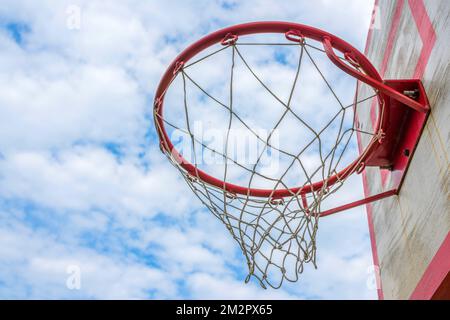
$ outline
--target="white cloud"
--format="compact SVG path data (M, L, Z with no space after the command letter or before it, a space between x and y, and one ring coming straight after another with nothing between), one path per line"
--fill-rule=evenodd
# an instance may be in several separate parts
M188 210L189 200L185 197L179 197L180 194L185 194L188 189L180 180L175 171L166 162L154 161L148 171L129 160L125 160L121 163L110 153L98 148L79 147L51 155L46 153L22 152L8 154L2 159L0 168L2 184L0 188L4 197L25 199L54 210L91 210L97 208L101 208L119 215L124 214L150 218L170 207L173 215L180 214Z
M3 75L0 80L1 85L0 100L2 108L0 143L3 152L9 149L35 149L68 146L78 141L91 141L95 142L112 141L119 143L130 143L134 140L142 139L144 124L143 116L145 103L144 97L139 93L136 84L120 69L113 67L80 66L65 73L56 79L40 78L42 74L38 73L32 76L27 75L25 71Z
M130 298L146 298L150 296L169 298L176 295L176 288L174 283L163 271L119 257L103 255L87 248L82 248L59 242L57 237L40 232L34 231L19 224L10 224L0 228L0 238L2 243L9 243L0 248L0 273L2 277L2 285L0 289L0 295L4 298L31 298L35 299L82 298L102 298L107 299ZM81 290L71 290L65 285L68 277L67 268L72 265L78 266L81 272Z
M281 290L277 291L270 290L270 291L263 290L257 285L253 284L249 284L245 286L242 285L242 281L238 281L230 277L220 278L212 276L208 274L200 273L195 273L197 274L190 275L187 280L187 284L194 298L201 299L247 299L251 296L251 299L294 299L295 297Z

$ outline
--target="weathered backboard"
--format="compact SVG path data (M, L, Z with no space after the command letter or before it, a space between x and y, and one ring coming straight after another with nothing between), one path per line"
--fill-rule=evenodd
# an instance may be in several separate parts
M425 299L450 298L450 238L449 234L450 226L449 166L450 132L450 0L380 0L375 3L374 14L366 45L366 54L384 79L421 79L427 93L431 111L415 151L398 195L369 204L367 208L374 263L379 271L379 299ZM389 190L396 181L395 172L371 167L363 172L364 190L367 196ZM357 107L357 118L364 129L371 129L375 118L375 101L368 101ZM366 86L359 84L358 98L370 95ZM366 143L367 138L359 134L358 141L361 148Z

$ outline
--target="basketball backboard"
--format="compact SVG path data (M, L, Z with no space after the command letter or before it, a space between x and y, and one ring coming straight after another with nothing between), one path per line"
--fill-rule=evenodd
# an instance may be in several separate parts
M378 294L380 299L415 299L450 298L450 235L449 177L450 121L450 78L448 34L450 34L450 2L446 0L401 0L397 1L385 0L376 0L372 23L368 36L365 53L384 79L420 79L427 93L431 111L415 151L411 150L411 158L407 172L402 182L399 194L367 205L367 210L374 262L379 272ZM395 170L368 167L363 173L364 191L367 196L389 190L394 185L399 183ZM372 129L376 102L368 100L357 107L357 119L364 130ZM359 83L358 90L358 97L366 97L368 88ZM361 149L367 141L367 137L359 134L358 143Z

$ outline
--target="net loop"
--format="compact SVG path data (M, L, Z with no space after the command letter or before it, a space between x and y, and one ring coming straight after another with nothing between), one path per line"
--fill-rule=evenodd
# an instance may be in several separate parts
M199 181L198 178L189 174L186 176L187 179L193 183L197 183Z
M234 34L230 33L227 33L224 38L221 40L221 44L224 46L231 46L235 44L236 44L237 40L238 40L238 36Z
M357 174L361 174L365 169L366 166L364 162L361 162L358 166L356 170L356 172Z
M162 104L162 99L163 98L159 97L155 99L155 105L154 103L155 111L155 112L159 112L158 111Z
M349 52L345 52L344 55L345 60L349 62L350 64L356 68L359 68L360 66L360 65L353 53Z
M301 31L297 30L290 30L284 34L287 40L299 43L299 44L303 45L307 42L305 42L305 38Z
M381 144L382 144L384 139L385 139L386 134L385 133L382 129L380 129L377 135L378 139L378 143Z
M164 155L166 151L165 152L164 142L162 141L160 141L159 146L160 150Z
M229 192L225 191L224 193L226 198L231 199L229 200L233 200L237 199L237 195L234 193Z
M285 202L283 198L271 198L269 201L270 204L276 206L281 206L285 204Z
M184 62L182 61L177 61L174 68L173 73L173 75L175 75L183 68L184 64Z

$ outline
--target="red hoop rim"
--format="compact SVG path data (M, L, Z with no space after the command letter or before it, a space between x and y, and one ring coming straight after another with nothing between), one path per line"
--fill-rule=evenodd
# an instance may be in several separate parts
M266 189L250 188L229 183L216 178L199 169L182 157L174 147L165 129L163 114L164 96L171 83L176 76L180 67L196 55L214 44L222 43L225 38L231 35L234 42L239 36L263 33L278 33L289 35L296 33L304 37L323 43L329 57L330 46L357 61L361 70L369 77L381 83L383 81L377 70L365 56L365 55L345 41L334 35L320 29L297 23L273 21L246 23L228 27L214 32L205 36L182 51L169 66L161 79L155 95L154 108L154 119L159 137L161 149L173 155L176 162L192 176L200 179L206 183L225 190L232 194L239 194L249 196L268 198L279 198L288 197L293 195L310 193L319 190L325 185L329 187L353 173L360 167L360 163L364 162L375 152L379 145L378 139L375 135L358 157L344 169L325 180L320 181L300 187L277 189ZM389 108L386 104L382 113L382 101L387 101L385 94L378 92L378 117L373 133L383 131L389 116ZM343 72L353 75L342 67Z

